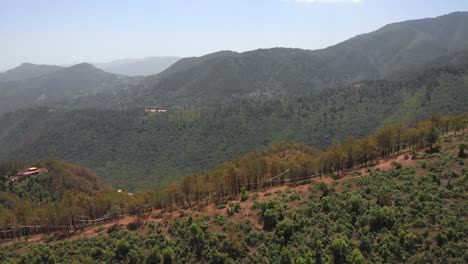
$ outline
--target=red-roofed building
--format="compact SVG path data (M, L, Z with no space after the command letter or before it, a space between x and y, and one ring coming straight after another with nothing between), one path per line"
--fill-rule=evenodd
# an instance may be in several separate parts
M145 112L150 113L165 113L169 111L165 109L151 108L153 109L145 109Z
M39 168L31 167L33 168L29 168L28 171L26 171L18 173L18 176L27 176L36 175L47 170Z

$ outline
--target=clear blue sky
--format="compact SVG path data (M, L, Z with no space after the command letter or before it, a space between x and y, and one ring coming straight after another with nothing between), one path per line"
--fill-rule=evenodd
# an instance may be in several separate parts
M468 11L468 0L462 0L141 0L0 0L0 71L25 62L52 64L67 64L85 61L92 62L107 61L122 58L134 58L150 56L197 56L220 50L246 51L259 48L282 47L291 47L309 49L323 48L337 43L353 36L375 30L387 24L404 20L438 16L456 11Z

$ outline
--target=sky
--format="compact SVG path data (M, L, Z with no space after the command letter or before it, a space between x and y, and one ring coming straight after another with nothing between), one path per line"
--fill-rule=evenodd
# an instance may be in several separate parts
M373 31L387 24L412 19L438 16L457 11L468 11L468 0L0 0L0 72L25 62L62 65L84 62L105 62L125 58L141 58L151 56L199 56L221 50L233 50L239 52L261 48L286 47L309 49L319 49L338 43L356 35Z

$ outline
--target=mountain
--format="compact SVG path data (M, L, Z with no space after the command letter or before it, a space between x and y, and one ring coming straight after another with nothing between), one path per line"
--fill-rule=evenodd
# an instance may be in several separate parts
M58 76L69 68L61 69L55 72L21 81L7 82L0 83L0 113L30 106L33 102L40 105L46 105L53 101L67 99L61 104L73 108L129 109L141 107L163 107L173 109L197 107L251 98L270 99L295 97L304 95L314 91L346 86L368 80L410 80L421 72L431 67L443 67L449 58L458 64L463 61L456 55L468 48L468 12L460 12L438 17L415 20L391 24L373 32L357 36L336 45L320 50L309 50L278 48L256 50L242 53L223 51L198 57L180 59L171 57L151 58L140 60L123 60L99 66L112 72L114 67L129 68L147 67L162 69L153 65L164 61L166 66L176 61L174 64L159 74L136 78L127 78L102 72L88 64L95 73L92 78L81 76L71 82L65 79L59 84L50 80L49 76ZM53 100L42 100L53 95L42 92L43 88L68 86L69 82L73 91L65 96L59 96ZM17 91L36 91L29 96L25 96ZM86 80L86 88L80 87ZM102 90L112 92L101 94ZM51 77L55 80L62 77Z
M40 105L46 105L52 107L56 105L65 105L72 100L105 92L111 92L117 90L124 89L137 79L121 76L105 72L87 63L82 63L69 67L61 68L39 76L13 81L0 82L0 113ZM24 72L25 66L23 65L10 71L18 73ZM31 69L35 68L42 69L42 66L26 66L26 68ZM42 70L43 73L48 70ZM30 77L35 74L29 74Z
M149 58L137 59L126 59L118 60L107 63L94 63L95 66L108 72L116 74L131 76L141 76L152 75L157 74L165 70L176 62L181 58L177 57L147 57Z
M331 47L317 52L322 59L326 60L332 69L340 69L341 73L362 79L397 77L401 75L405 76L407 72L439 57L455 52L466 49L468 42L468 12L456 12L444 16L401 22L387 25L376 31L366 34L360 35Z
M467 13L455 13L442 17L398 23L323 50L314 51L277 48L240 53L223 51L196 58L181 59L162 73L144 78L130 78L107 73L88 64L81 64L28 80L2 83L11 89L0 89L0 108L12 110L31 107L0 116L0 161L23 160L29 161L42 160L51 156L92 168L105 181L119 187L134 188L145 186L163 186L184 174L205 170L238 154L282 140L302 141L319 148L327 146L333 138L344 140L347 135L363 137L388 123L402 122L409 124L434 114L456 114L468 111L468 60L468 50L458 43L465 43L464 30ZM148 106L170 108L168 113L147 113L143 110ZM413 40L383 45L400 35ZM428 50L425 57L419 52L426 47L440 46L445 48ZM415 65L406 59L414 53Z
M63 68L59 66L49 65L39 65L28 63L24 63L19 66L13 69L7 71L3 73L0 73L0 82L7 82L24 80L37 77L44 75L51 74Z
M350 135L360 138L369 134L386 124L398 122L409 124L434 114L455 114L468 112L466 101L468 97L468 68L443 68L429 69L407 81L366 81L357 86L351 85L311 92L299 98L269 99L250 98L204 107L181 110L171 110L166 113L145 113L143 107L127 110L101 110L97 109L75 110L58 109L52 113L46 108L36 108L9 113L0 118L0 161L23 160L30 161L41 160L51 156L92 168L106 182L120 188L140 188L146 186L163 186L185 174L208 169L239 154L283 140L301 141L321 149L330 144L333 138L344 140Z
M240 53L225 51L207 55L202 57L182 59L157 76L150 76L143 83L143 87L134 93L139 93L138 101L169 107L183 108L253 97L267 98L300 95L313 91L367 80L388 79L407 79L434 60L464 50L468 45L468 12L459 12L439 17L408 21L388 25L374 32L357 36L341 43L321 50L308 50L277 48Z

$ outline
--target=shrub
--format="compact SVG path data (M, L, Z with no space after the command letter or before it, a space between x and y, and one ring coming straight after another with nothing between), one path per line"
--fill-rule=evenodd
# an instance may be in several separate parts
M229 255L225 253L220 253L219 251L215 250L211 253L211 263L216 264L222 264L226 263L228 258L229 258Z
M127 225L127 229L131 231L134 231L138 229L139 225L139 224L132 222L133 223L128 223Z
M46 236L44 240L47 244L48 243L52 242L54 238L53 234L50 234Z
M216 205L217 210L218 209L222 209L226 208L227 203L225 202L223 202Z
M370 227L372 231L377 231L383 228L391 228L393 225L395 221L395 215L394 210L389 207L385 206L377 209L371 209L370 214Z
M300 197L298 193L294 191L294 192L291 193L289 197L289 201L293 201L300 200Z
M388 192L382 192L378 194L377 200L377 204L379 204L381 206L390 206L392 203L391 194Z
M283 243L287 243L293 234L293 233L295 229L295 225L292 221L288 219L285 219L283 220L277 224L276 229L276 234L283 239Z
M358 195L354 195L349 198L347 202L348 203L348 207L351 212L359 213L361 210L363 202L362 198Z
M241 189L241 201L247 201L248 199L248 192L245 186L244 185Z
M217 215L213 221L215 223L219 225L219 226L223 226L225 223L225 217L222 215Z
M112 226L108 228L107 233L110 234L114 232L119 230L119 229L118 225L112 225Z
M155 246L154 248L150 250L150 251L146 257L145 262L145 264L160 264L161 260L161 255L159 251Z
M253 196L252 200L255 201L257 201L259 197L259 194L257 193L256 192Z
M232 216L234 213L234 208L233 208L234 206L232 202L229 202L226 208L226 212L228 216Z
M278 212L274 209L268 209L263 213L264 229L264 230L271 231L276 225L278 221L279 216Z
M128 263L131 264L135 264L142 263L142 258L141 254L137 250L133 249L129 251L128 256Z
M290 251L285 247L281 250L280 259L280 263L283 264L292 264L292 255Z
M466 154L464 152L467 148L468 150L468 144L467 142L463 142L458 145L459 152L458 153L458 157L460 158L464 158Z
M234 205L234 209L233 209L235 213L239 213L241 209L240 203L235 203Z
M126 257L130 249L130 243L124 240L120 240L117 244L115 252L117 259L122 260Z
M173 249L170 247L166 247L162 252L163 259L163 263L166 264L171 264L173 263L174 253Z
M345 263L346 261L346 256L348 255L349 249L349 243L347 238L340 234L337 234L332 240L330 245L330 249L332 253L333 257L334 263Z
M402 168L402 165L399 163L395 161L392 161L392 164L395 168L396 169L398 170Z

